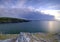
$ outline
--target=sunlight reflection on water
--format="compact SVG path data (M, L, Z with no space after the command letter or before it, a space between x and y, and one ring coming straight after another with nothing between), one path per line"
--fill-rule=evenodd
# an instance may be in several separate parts
M48 24L48 31L51 32L58 32L60 28L59 23L60 22L54 21L49 21Z

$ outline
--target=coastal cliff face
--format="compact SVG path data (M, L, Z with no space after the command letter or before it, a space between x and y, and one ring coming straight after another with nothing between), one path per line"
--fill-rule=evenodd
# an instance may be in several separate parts
M25 22L29 22L29 20L21 19L13 18L5 17L1 17L0 19L0 23L14 23Z

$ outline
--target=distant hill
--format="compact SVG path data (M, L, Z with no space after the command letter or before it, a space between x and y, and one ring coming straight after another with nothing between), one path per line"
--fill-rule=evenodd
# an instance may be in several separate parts
M25 22L29 22L29 20L21 19L16 18L4 17L0 17L0 23L14 23Z

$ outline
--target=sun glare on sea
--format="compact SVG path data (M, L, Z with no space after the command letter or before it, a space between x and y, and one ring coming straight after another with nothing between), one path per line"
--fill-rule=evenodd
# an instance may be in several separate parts
M42 13L50 15L53 15L54 16L56 20L60 20L60 10L41 10L41 14Z
M60 21L60 10L41 10L41 13L50 15L54 16L55 20L56 20ZM52 22L51 20L49 23L48 21L48 30L50 33L55 32L59 31L58 30L58 23L55 21Z

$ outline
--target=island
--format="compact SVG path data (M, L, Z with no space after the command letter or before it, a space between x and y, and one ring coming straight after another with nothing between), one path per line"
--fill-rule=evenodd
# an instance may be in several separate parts
M29 20L17 18L5 17L0 17L0 23L18 23L25 22L29 22Z

